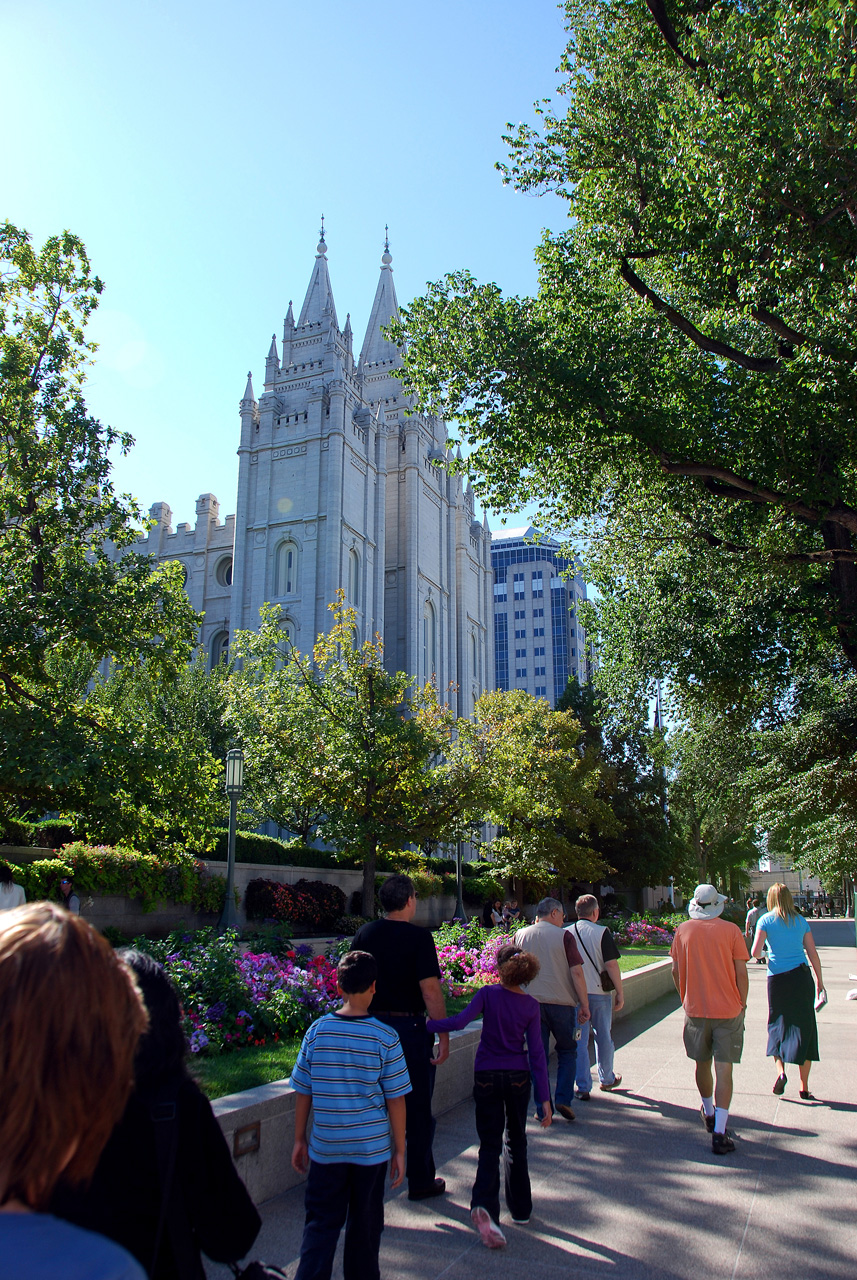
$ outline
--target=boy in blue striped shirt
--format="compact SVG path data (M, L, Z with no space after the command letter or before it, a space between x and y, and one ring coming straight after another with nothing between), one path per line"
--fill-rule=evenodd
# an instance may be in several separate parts
M306 1217L296 1280L330 1280L339 1233L345 1225L344 1280L379 1280L379 1246L384 1222L383 1201L387 1162L389 1157L392 1189L402 1184L405 1170L405 1096L412 1087L397 1033L366 1012L376 991L377 964L368 952L352 951L343 956L337 968L338 989L344 1000L342 1008L315 1021L305 1035L289 1082L296 1094L295 1131L292 1165L298 1173L309 1173L305 1201ZM312 1132L307 1142L307 1123L311 1105L314 1113Z

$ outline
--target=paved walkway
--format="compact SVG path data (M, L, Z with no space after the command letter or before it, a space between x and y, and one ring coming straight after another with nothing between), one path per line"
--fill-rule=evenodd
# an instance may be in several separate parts
M490 1253L481 1245L469 1222L469 1197L477 1153L472 1107L468 1102L439 1118L435 1154L449 1191L441 1200L412 1205L401 1192L388 1199L380 1272L385 1280L469 1280L473 1275L535 1280L601 1277L620 1280L855 1280L857 1263L857 1003L844 1000L857 970L853 921L812 921L831 1003L818 1015L822 1061L813 1067L810 1084L822 1104L801 1103L796 1069L781 1099L771 1093L776 1071L766 1057L766 969L751 963L745 1058L735 1072L735 1096L729 1122L738 1146L733 1156L714 1157L698 1116L699 1100L681 1041L682 1018L677 997L670 996L616 1026L617 1068L623 1075L623 1091L576 1104L577 1122L557 1121L546 1133L531 1125L529 1150L535 1209L528 1227L514 1227L503 1213L508 1248ZM262 1206L264 1225L253 1254L296 1272L303 1216L302 1186ZM209 1276L227 1276L226 1269L209 1265ZM333 1278L342 1276L340 1251Z

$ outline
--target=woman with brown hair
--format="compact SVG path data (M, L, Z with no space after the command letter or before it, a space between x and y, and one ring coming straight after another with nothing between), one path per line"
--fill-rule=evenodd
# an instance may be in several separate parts
M815 1101L808 1086L811 1064L819 1058L817 1029L814 1004L816 997L822 1002L824 989L820 959L807 920L796 911L790 890L781 882L769 887L767 898L768 911L758 919L751 955L759 960L766 942L768 947L768 995L769 1007L767 1056L775 1058L780 1073L773 1087L773 1094L782 1095L787 1083L785 1063L798 1064L801 1084L800 1097L806 1101ZM815 975L813 983L810 964Z
M143 1272L126 1251L100 1236L65 1223L44 1212L61 1173L71 1183L83 1183L92 1175L102 1150L127 1101L133 1082L133 1063L138 1040L148 1021L131 972L118 960L109 944L86 923L54 904L40 902L5 912L0 917L0 1214L0 1279L62 1280L143 1280Z

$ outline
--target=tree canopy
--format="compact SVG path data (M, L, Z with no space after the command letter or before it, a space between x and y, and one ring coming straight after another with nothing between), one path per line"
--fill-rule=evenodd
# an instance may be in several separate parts
M544 238L538 250L539 290L534 298L508 297L462 271L447 276L405 310L394 335L406 344L405 382L423 408L459 420L483 501L499 510L537 502L544 527L575 532L589 578L598 588L605 680L630 681L668 673L688 696L701 687L734 702L750 684L780 690L820 656L838 652L857 669L857 433L855 429L857 186L854 7L836 0L763 0L753 5L700 5L682 0L567 0L569 43L562 63L561 104L538 103L538 127L510 128L504 179L525 192L555 191L569 203L570 227Z
M77 677L105 659L147 663L151 668L174 673L191 656L198 621L185 595L178 566L156 569L149 559L127 550L138 534L141 513L130 498L115 493L110 478L110 448L130 448L130 438L88 415L83 395L86 367L94 350L84 331L103 289L102 282L92 274L84 245L68 231L50 239L36 252L27 234L6 222L0 229L0 578L0 792L26 804L59 809L69 781L79 773L79 760L93 723ZM118 560L111 552L111 545L125 552Z

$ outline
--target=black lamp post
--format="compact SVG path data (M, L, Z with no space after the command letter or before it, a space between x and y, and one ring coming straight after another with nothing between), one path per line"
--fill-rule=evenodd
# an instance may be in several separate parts
M237 804L243 789L244 755L240 749L229 749L226 758L225 789L230 801L230 808L228 833L227 878L225 901L217 930L222 933L229 929L238 927L238 919L234 891L235 847L237 820Z
M455 909L455 918L460 920L466 923L467 918L463 900L462 862L463 856L463 846L461 841L457 841L456 850L457 895L457 901Z

